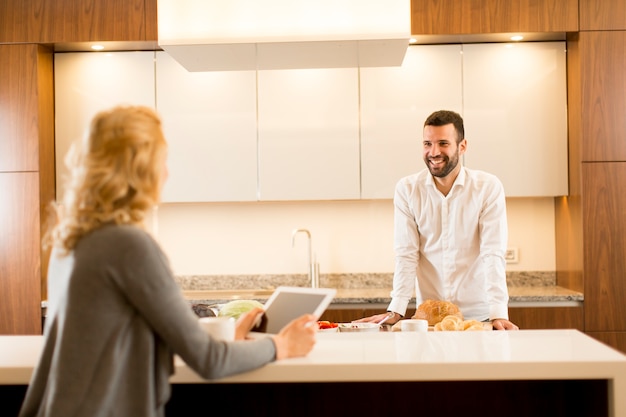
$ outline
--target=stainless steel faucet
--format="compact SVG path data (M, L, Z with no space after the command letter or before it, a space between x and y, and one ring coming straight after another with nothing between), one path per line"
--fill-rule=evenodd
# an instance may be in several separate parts
M312 251L312 240L310 231L306 229L294 229L292 233L292 247L296 246L295 245L295 238L298 233L303 233L307 235L308 243L309 274L309 278L312 288L319 288L319 266Z

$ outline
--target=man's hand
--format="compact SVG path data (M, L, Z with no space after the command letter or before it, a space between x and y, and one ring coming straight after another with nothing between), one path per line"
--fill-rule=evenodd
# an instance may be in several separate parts
M353 322L366 322L379 323L388 316L390 312L379 314L363 318L357 320L353 320ZM399 313L393 312L394 316L385 321L385 324L393 324L399 321L402 317Z
M519 330L519 327L513 323L508 320L504 319L493 319L492 322L493 330Z

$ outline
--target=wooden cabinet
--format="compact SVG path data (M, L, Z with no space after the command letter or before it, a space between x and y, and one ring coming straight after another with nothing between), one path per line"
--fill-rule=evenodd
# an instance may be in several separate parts
M582 199L584 264L584 288L586 312L585 317L585 331L601 331L606 332L615 331L626 332L626 195L623 188L626 183L626 162L607 162L603 163L582 163L582 181L583 195Z
M53 141L53 112L52 53L45 48L37 45L0 45L0 301L0 334L41 334L42 268L45 272L46 263L41 248L41 230L45 220L45 208L54 195L54 177L52 157Z
M16 172L14 173L0 173L0 198L2 205L0 220L0 247L4 249L0 253L0 301L0 334L41 334L41 278L40 261L41 257L40 244L41 239L39 215L39 174L35 172Z
M335 69L310 69L258 71L258 102L259 198L264 201L281 200L315 200L360 199L358 69L354 68Z
M87 2L83 0L43 0L35 2L27 1L23 2L7 1L0 1L0 14L2 22L0 26L0 43L46 43L65 42L69 43L93 41L150 41L156 48L157 32L157 0L91 0Z
M5 106L12 110L0 113L0 172L31 171L38 171L39 165L39 139L37 133L36 118L32 118L27 115L36 113L38 108L37 97L38 91L36 46L22 47L15 45L0 46L0 105Z
M601 332L587 331L586 334L624 353L626 353L626 331L622 331L618 332L614 331L610 332Z
M442 35L506 33L525 32L574 32L578 30L578 10L579 0L533 0L521 1L499 0L443 0L433 1L411 0L411 33L415 35L428 34ZM595 3L600 1L580 0L581 3Z
M579 307L509 307L509 319L521 329L573 329L584 330L584 323L583 306Z
M624 117L626 106L626 78L623 71L626 66L626 31L604 31L600 32L580 33L578 48L581 58L579 62L582 93L581 137L582 142L581 161L626 161L626 141L624 137L626 130L626 117Z
M361 308L349 309L332 308L328 308L322 315L319 320L326 320L331 322L340 323L345 323L365 317L365 310ZM382 309L373 314L384 312L384 309Z
M381 68L360 68L361 147L361 199L392 198L396 183L399 179L425 168L422 158L422 143L423 123L429 114L436 110L447 109L462 112L462 45L421 45L409 47L402 66Z
M118 52L114 53L56 53L54 66L55 72L56 163L57 195L62 199L64 182L68 172L64 160L70 147L73 142L82 140L88 129L90 121L96 113L116 105L125 104L155 106L154 52Z
M165 185L162 198L164 202L257 201L257 138L256 107L256 71L189 72L166 53L156 52L156 107L163 119L164 132L169 144L168 157L169 178Z
M566 307L509 307L509 319L521 328L519 329L573 329L584 330L584 322L583 307ZM363 308L352 306L348 308L335 307L331 306L322 315L321 320L326 320L334 322L343 323L381 313L385 312L385 307L377 308ZM407 309L406 317L411 317L415 312L415 308Z
M568 187L566 56L566 47L564 42L536 42L528 43L463 44L463 111L468 149L465 155L465 166L493 173L503 182L507 197L534 197L568 195Z
M626 111L626 99L622 96L625 86L623 66L626 47L626 31L590 31L569 37L567 49L573 52L568 57L568 91L571 104L569 109L570 133L569 141L571 196L561 201L557 200L557 278L560 282L573 282L581 287L585 295L585 331L590 335L626 353L626 223L624 217L626 201L623 190L626 183L626 126L623 116ZM586 2L580 13L590 13L590 3L595 3L592 9L608 17L604 2ZM619 13L622 9L618 8L607 13ZM607 7L614 2L606 2Z
M386 305L379 308L363 307L351 305L350 307L339 307L331 305L322 315L320 319L338 323L345 323L365 317L383 313L386 311ZM415 312L415 308L409 308L406 313L406 317L411 317Z
M580 31L592 31L615 30L626 30L626 3L622 0L579 0L580 16Z

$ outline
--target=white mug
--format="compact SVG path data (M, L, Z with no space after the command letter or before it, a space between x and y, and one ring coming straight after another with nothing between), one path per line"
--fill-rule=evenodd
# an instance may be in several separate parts
M421 319L406 319L401 321L401 331L406 332L428 332L428 321Z
M222 340L231 341L235 339L235 320L230 317L203 317L199 318L199 322L206 332L218 340Z

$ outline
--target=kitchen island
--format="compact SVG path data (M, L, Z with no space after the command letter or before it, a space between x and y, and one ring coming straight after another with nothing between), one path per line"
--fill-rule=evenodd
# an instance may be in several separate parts
M388 332L368 333L319 333L316 347L307 357L279 361L250 372L214 381L202 380L177 357L175 363L177 372L172 376L173 394L168 409L170 415L177 415L180 411L209 413L217 402L237 415L308 416L323 415L327 416L415 414L505 416L599 416L626 417L626 356L576 330L523 330L516 332L439 332L417 333ZM41 346L42 336L0 336L0 393L1 404L7 404L7 395L18 396L29 380Z

